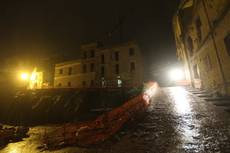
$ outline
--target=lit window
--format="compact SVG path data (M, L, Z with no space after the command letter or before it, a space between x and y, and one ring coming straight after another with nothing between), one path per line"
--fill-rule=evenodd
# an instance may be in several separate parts
M118 87L122 87L122 81L119 75L117 78L117 85Z
M101 80L101 86L104 87L106 86L106 83L104 77L102 77Z

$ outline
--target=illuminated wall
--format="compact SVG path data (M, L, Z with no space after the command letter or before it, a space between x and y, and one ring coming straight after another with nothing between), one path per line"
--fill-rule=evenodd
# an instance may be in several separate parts
M230 49L229 45L230 41L230 0L214 0L210 1L202 0L193 0L193 4L186 7L183 6L186 5L186 1L182 1L180 6L175 15L173 20L174 30L177 47L177 54L179 58L183 61L185 61L184 64L188 63L188 67L193 85L195 88L199 82L200 87L208 90L212 90L224 94L230 94ZM180 30L177 29L180 25ZM182 55L188 55L186 57Z
M129 86L140 86L143 82L143 71L141 53L138 45L133 42L127 42L129 43L120 44L112 46L104 47L98 47L96 43L89 44L81 46L82 55L80 60L70 61L65 62L56 64L55 69L54 87L68 88L75 87L75 88L88 87L100 87L104 86L108 87ZM122 85L118 85L118 81L120 84L122 81Z

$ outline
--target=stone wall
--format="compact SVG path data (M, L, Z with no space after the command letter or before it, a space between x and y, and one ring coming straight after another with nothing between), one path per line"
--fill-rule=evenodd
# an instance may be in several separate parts
M226 0L219 1L219 0L208 1L200 0L194 0L193 6L190 6L190 14L192 14L192 18L187 17L190 20L185 24L181 24L182 17L181 10L187 9L189 8L184 8L182 3L175 16L174 20L174 29L179 59L183 62L184 66L187 62L189 66L188 70L192 79L193 85L195 84L196 80L200 80L201 87L207 90L211 90L225 94L230 94L230 91L224 87L230 88L229 77L230 79L230 54L229 56L224 39L225 40L226 36L230 34L230 1ZM182 31L179 36L178 31ZM188 58L185 57L186 53L188 56ZM187 14L182 15L186 17ZM179 26L175 26L176 25L181 25Z

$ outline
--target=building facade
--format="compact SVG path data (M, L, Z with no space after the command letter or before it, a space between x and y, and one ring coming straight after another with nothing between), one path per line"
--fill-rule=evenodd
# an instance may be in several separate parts
M97 43L87 44L81 46L81 50L82 56L80 60L67 62L56 64L55 69L55 77L54 81L55 83L54 87L72 87L76 88L89 87L119 87L140 86L143 82L143 73L142 60L140 50L137 44L133 42L130 42L122 44L106 47L101 46Z
M179 60L183 63L185 72L186 78L193 86L197 88L201 88L212 91L224 94L230 94L230 26L230 0L183 0L180 5L173 19L173 27L174 31L177 50L177 55Z
M80 60L72 60L74 61L69 61L61 63L56 64L55 66L54 83L54 87L59 88L70 88L74 87L79 88L84 86L84 81L85 79L89 80L93 80L93 74L87 74L83 73L82 66L82 61Z
M28 74L29 78L28 79L28 89L40 89L45 88L43 81L43 72L41 71L37 71L37 70L36 66L32 72Z

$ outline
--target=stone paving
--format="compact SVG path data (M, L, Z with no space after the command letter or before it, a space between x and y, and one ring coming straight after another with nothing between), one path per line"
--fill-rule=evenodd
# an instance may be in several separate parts
M160 88L153 98L150 106L147 112L139 117L138 119L129 123L117 134L114 137L100 145L88 148L74 147L68 147L52 152L57 153L197 153L230 153L230 114L228 111L228 103L220 106L215 104L222 101L215 100L213 101L204 100L208 98L206 95L200 96L193 91L182 87L172 87L168 88ZM0 149L0 153L37 153L42 152L38 148L41 144L41 140L45 132L55 129L55 126L40 126L38 127L34 127L29 131L30 137L24 139L24 141L9 144ZM48 153L50 151L42 151Z

